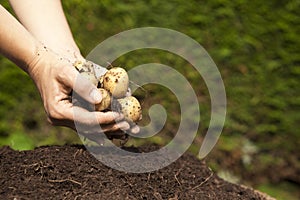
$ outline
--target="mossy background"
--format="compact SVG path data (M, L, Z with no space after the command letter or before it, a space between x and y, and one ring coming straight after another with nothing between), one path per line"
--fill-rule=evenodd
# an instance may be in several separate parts
M300 135L299 127L300 121L300 31L299 0L280 1L276 0L268 1L222 0L200 1L195 0L185 1L178 0L166 1L153 0L125 1L104 0L99 1L70 0L62 3L76 41L85 56L99 43L113 35L129 29L149 26L169 28L184 33L199 42L208 52L217 65L222 75L226 89L228 105L225 127L217 146L207 158L210 166L224 178L255 187L279 199L299 199L300 169L299 157ZM31 149L37 146L71 143L80 143L77 134L66 128L50 126L47 122L39 95L33 83L29 77L6 58L0 56L0 145L9 145L15 149ZM137 65L154 61L172 66L185 75L193 85L199 99L201 112L201 125L198 136L190 150L196 154L210 119L210 101L207 89L202 79L194 72L181 71L188 63L175 55L161 51L151 50L141 50L124 55L112 64L130 69ZM164 144L175 134L179 119L173 97L166 89L155 86L145 87L148 94L145 106L158 102L169 110L174 110L174 115L169 117L164 133L146 141ZM131 144L137 145L144 141L132 140ZM11 11L8 3L3 1L2 5ZM143 96L141 91L138 95Z

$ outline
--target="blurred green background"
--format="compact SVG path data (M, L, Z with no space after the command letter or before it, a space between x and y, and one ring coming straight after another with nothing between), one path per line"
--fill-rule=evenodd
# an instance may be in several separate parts
M84 55L88 54L96 45L110 36L129 29L150 26L169 28L184 33L199 42L208 52L219 68L225 84L228 104L226 121L224 130L216 147L206 159L210 167L222 177L230 181L251 186L265 192L278 199L300 199L300 169L300 133L299 129L300 119L300 33L299 0L280 1L276 0L267 1L223 0L199 1L195 0L185 1L178 0L166 1L152 0L128 1L101 0L97 1L72 0L63 2L65 11L76 41ZM0 145L8 145L17 150L32 149L37 146L81 142L76 133L66 128L50 126L47 121L38 92L29 77L6 58L0 56ZM175 55L157 50L139 50L127 54L114 61L113 66L122 66L128 70L140 64L151 62L157 62L172 66L187 77L193 85L199 99L201 112L201 127L190 151L196 154L207 129L210 117L210 98L203 80L193 71L182 71L189 63ZM147 140L131 140L128 145L138 145L147 141L164 145L176 132L180 118L177 105L173 95L164 88L149 84L143 91L137 91L136 95L142 100L146 111L151 104L159 103L172 112L162 133ZM7 2L2 3L7 9L11 10Z

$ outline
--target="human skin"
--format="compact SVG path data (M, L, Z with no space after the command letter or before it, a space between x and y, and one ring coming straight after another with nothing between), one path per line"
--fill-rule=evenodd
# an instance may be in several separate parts
M80 51L75 42L67 21L63 11L62 5L60 0L9 0L10 3L14 11L22 25L38 40L57 53L73 61L75 59L74 55L80 58L82 58Z
M80 80L80 85L74 89L76 81L81 78L78 72L71 64L74 60L82 57L73 37L63 13L60 1L54 0L24 0L20 1L16 0L10 0L11 3L20 21L16 20L12 15L1 6L0 7L0 52L29 74L35 83L40 93L49 122L54 125L66 126L76 130L74 121L87 126L91 125L100 124L102 133L119 132L130 129L129 124L124 120L121 114L113 112L91 112L82 108L73 105L70 99L70 94L73 90L86 100L91 103L95 104L101 102L101 94L98 93L96 87L84 79ZM74 111L81 114L74 117ZM139 131L133 127L133 131Z

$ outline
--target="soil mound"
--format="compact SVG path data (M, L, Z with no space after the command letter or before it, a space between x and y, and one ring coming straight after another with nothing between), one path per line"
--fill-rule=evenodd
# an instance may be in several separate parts
M84 146L77 145L67 146L53 146L36 148L35 150L25 151L15 151L7 147L0 148L0 199L12 199L16 200L23 199L90 199L94 200L99 199L118 199L122 200L127 199L154 199L159 200L164 199L173 200L182 199L186 200L199 199L227 199L229 200L240 199L254 200L259 199L273 199L261 193L252 189L227 182L217 176L206 166L205 161L201 161L191 154L187 153L180 157L177 161L166 167L157 171L149 173L136 174L121 172L110 168L104 165L96 159L86 150ZM154 146L145 146L140 148L129 147L128 150L143 152L148 152L153 150Z

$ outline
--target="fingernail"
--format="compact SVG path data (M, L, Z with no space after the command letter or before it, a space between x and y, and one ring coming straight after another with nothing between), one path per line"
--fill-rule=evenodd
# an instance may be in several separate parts
M131 128L131 133L134 134L138 134L140 131L140 127L136 125L135 126Z
M90 94L91 98L96 102L98 103L99 102L102 100L102 97L100 93L97 89L93 89Z

